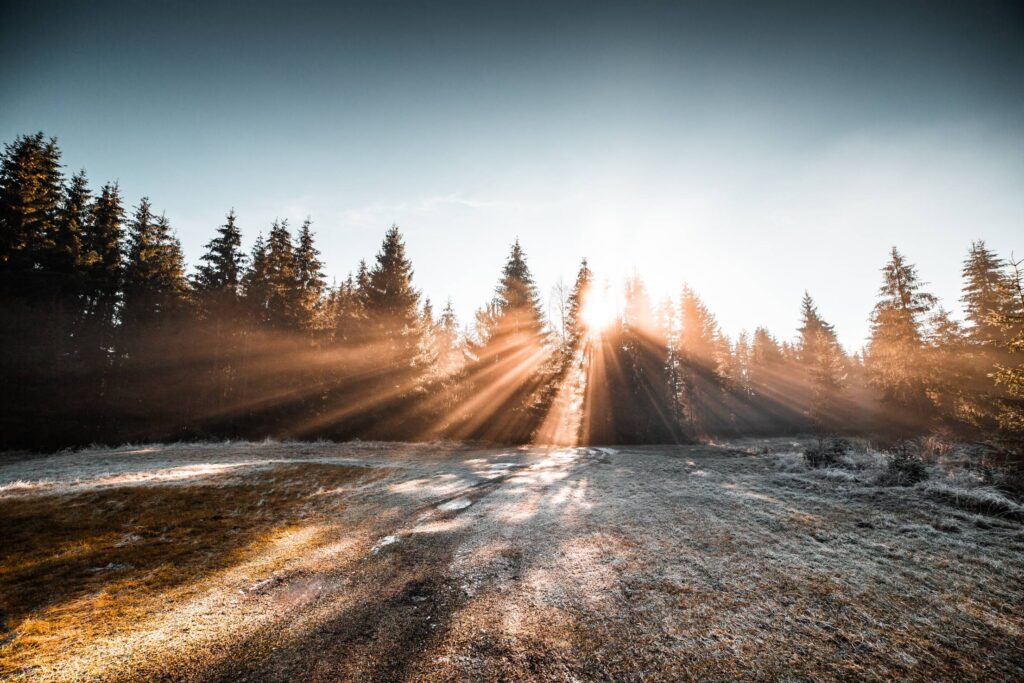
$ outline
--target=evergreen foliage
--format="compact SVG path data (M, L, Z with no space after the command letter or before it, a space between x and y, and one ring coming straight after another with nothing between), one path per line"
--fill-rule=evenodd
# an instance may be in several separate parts
M963 267L963 324L926 291L913 265L894 247L885 266L867 348L848 356L808 293L801 302L801 323L794 342L780 342L761 326L730 341L712 313L692 288L654 307L639 275L627 279L615 320L590 320L587 303L611 298L583 259L571 290L561 287L556 323L546 319L522 244L513 242L493 294L464 332L449 299L439 315L413 284L413 266L397 225L387 230L376 260L330 288L308 218L293 238L286 221L274 221L268 234L257 236L247 257L234 210L215 231L190 279L170 222L143 197L127 220L119 186L109 183L93 194L83 170L64 178L57 142L38 133L16 138L0 155L0 349L0 433L7 448L55 448L80 443L190 437L471 438L528 443L554 409L582 412L575 434L579 443L665 443L727 435L846 431L903 434L939 426L966 435L1019 441L1024 435L1024 293L1019 263L1001 258L982 241L972 243Z

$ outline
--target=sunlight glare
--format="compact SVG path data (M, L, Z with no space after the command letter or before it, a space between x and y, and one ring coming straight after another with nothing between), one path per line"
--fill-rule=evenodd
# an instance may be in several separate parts
M591 335L598 336L612 325L616 316L615 307L605 288L592 287L587 293L582 309L581 316L584 324Z

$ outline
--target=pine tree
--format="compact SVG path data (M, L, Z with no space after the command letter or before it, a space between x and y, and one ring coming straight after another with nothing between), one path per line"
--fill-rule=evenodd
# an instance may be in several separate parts
M78 340L75 333L81 322L82 305L81 292L83 285L81 251L82 234L89 221L90 192L84 171L74 175L62 193L62 198L55 217L37 250L38 281L36 295L45 298L45 305L48 310L48 321L38 329L43 343L52 346L52 354L58 365L78 355L75 344Z
M278 330L296 330L302 328L303 318L302 293L292 240L292 233L288 230L288 220L275 220L270 228L270 233L266 245L266 256L264 265L266 276L266 313L267 325Z
M585 331L582 318L583 308L593 286L593 274L588 265L587 258L583 258L576 279L568 299L568 308L566 324L566 337L567 355L570 359L580 347L586 331Z
M82 261L82 241L84 232L88 230L91 196L84 170L73 175L63 194L62 201L52 225L52 232L46 238L47 251L42 256L41 267L44 271L60 275L64 281L64 286L77 289L77 282L72 286L71 279L76 276Z
M720 335L717 322L700 298L690 287L684 286L680 302L680 338L681 354L690 364L698 364L715 371L717 367L715 354Z
M1010 267L1012 271L1007 280L1004 299L995 319L1001 330L1004 340L1002 344L1005 353L1004 360L996 364L995 383L1006 393L998 398L1000 406L998 417L1000 427L1018 438L1024 433L1024 274L1021 269L1022 261L1011 260Z
M801 305L801 323L796 351L803 378L803 388L806 392L807 400L805 411L817 428L823 429L836 418L835 411L839 403L839 394L846 382L845 356L839 344L833 327L821 317L811 296L806 290Z
M497 288L494 302L499 316L502 333L540 340L545 336L543 316L536 287L525 258L525 253L516 239L503 272L503 276Z
M228 398L237 388L239 371L243 364L242 350L246 332L243 322L242 291L246 257L241 248L241 232L237 226L235 213L233 209L226 215L226 222L217 229L217 236L206 244L206 251L200 258L200 263L192 280L199 312L203 320L200 329L203 335L199 341L206 349L205 354L208 359L206 374L208 385L205 399L212 409L220 410Z
M311 231L311 221L307 218L300 229L298 245L295 252L296 274L298 281L300 293L300 308L303 327L310 329L318 326L325 286L325 279L322 271L323 265L319 258L320 254L314 244L314 237Z
M491 302L477 313L475 336L468 348L474 359L467 370L469 385L467 396L484 398L474 404L471 413L461 415L460 419L469 423L461 435L517 441L528 440L538 426L552 397L552 378L558 371L549 364L552 356L536 286L520 244L517 239L513 245Z
M13 143L6 145L0 164L0 269L7 274L29 272L42 264L43 256L55 248L53 243L61 203L63 178L60 169L60 154L55 137L48 140L40 132L34 135L18 137Z
M270 286L267 245L262 233L258 233L252 249L249 260L249 265L242 278L245 305L252 323L258 326L269 324L268 310L269 304Z
M129 243L124 275L124 301L122 315L123 326L130 331L135 327L170 321L184 308L188 291L184 270L184 262L180 244L172 232L165 216L154 216L148 198L142 198L129 226Z
M233 209L227 214L225 223L218 228L216 237L206 244L206 252L200 257L201 265L197 268L193 283L203 313L208 316L230 313L238 303L241 296L246 257L241 248L241 232L237 226L235 213Z
M779 393L785 363L782 351L777 341L765 327L757 327L755 331L753 337L748 368L748 373L752 390L757 394L769 397L776 397Z
M866 361L874 384L881 389L886 399L919 412L927 410L931 405L927 395L929 372L923 358L924 336L923 324L936 302L935 297L925 292L914 267L893 246L889 261L883 269L883 284L879 292L880 299L871 316L872 326Z
M421 366L420 353L423 333L419 302L419 293L412 285L413 267L406 254L405 245L398 227L393 225L387 232L373 269L359 277L366 279L365 298L367 324L376 348L373 352L386 364L408 371Z
M438 321L436 334L438 353L438 362L439 373L445 377L451 377L462 367L464 360L460 342L459 322L453 307L452 301L449 297Z
M969 336L973 343L980 346L991 346L1003 341L1002 330L996 321L1006 297L1006 289L1009 283L1004 271L1007 264L985 245L984 241L979 240L972 243L968 256L963 265L962 275L964 280L962 301L964 305L966 319L970 325Z
M751 392L749 373L749 368L751 352L749 335L746 330L742 330L737 338L732 350L732 361L729 379L742 394L746 395Z
M798 347L798 357L808 368L812 368L817 364L819 355L824 351L823 342L825 346L836 342L836 337L833 326L827 323L820 315L814 302L809 293L805 291L801 304L801 326L798 330L799 334Z
M83 335L86 339L87 353L95 355L100 363L108 362L114 343L117 307L119 303L122 280L122 255L121 246L125 213L118 186L114 184L106 184L90 207L90 219L84 223L81 245L81 268L84 280L83 289Z
M659 335L646 287L640 277L634 273L625 283L623 316L620 324L611 332L614 336L610 352L614 357L612 365L610 412L616 440L630 438L642 443L668 443L678 440L678 415L672 411L678 403L672 392L672 384L667 365L669 355L667 338Z

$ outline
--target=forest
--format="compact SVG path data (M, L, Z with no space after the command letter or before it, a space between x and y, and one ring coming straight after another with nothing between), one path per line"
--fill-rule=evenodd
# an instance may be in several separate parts
M1024 430L1024 294L1019 260L993 252L981 239L966 246L962 272L962 321L932 295L911 260L896 248L880 256L880 284L867 345L847 352L809 293L799 303L803 323L789 339L759 327L730 340L696 292L684 285L674 300L652 301L639 274L626 281L622 310L608 309L608 294L582 258L574 284L558 290L557 305L545 307L528 265L527 246L514 241L492 293L477 293L482 304L472 321L459 321L449 303L439 310L417 290L399 226L387 228L379 252L338 285L327 284L312 224L274 220L245 254L238 218L232 209L212 234L199 263L189 268L169 220L143 196L132 207L115 182L91 189L84 171L66 175L57 141L39 132L6 143L0 166L0 448L46 450L97 443L244 438L427 440L443 439L567 445L687 443L716 437L843 433L900 437L929 432L1019 444Z

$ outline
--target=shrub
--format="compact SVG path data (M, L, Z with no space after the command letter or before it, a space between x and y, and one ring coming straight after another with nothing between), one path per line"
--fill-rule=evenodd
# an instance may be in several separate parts
M803 457L808 466L815 468L832 466L838 464L842 458L851 450L851 443L845 439L839 438L829 438L827 439L819 439L815 445L810 446L804 450Z
M909 442L895 447L890 450L887 459L886 469L879 479L879 483L889 486L910 486L928 479L928 470L918 453L917 445Z

